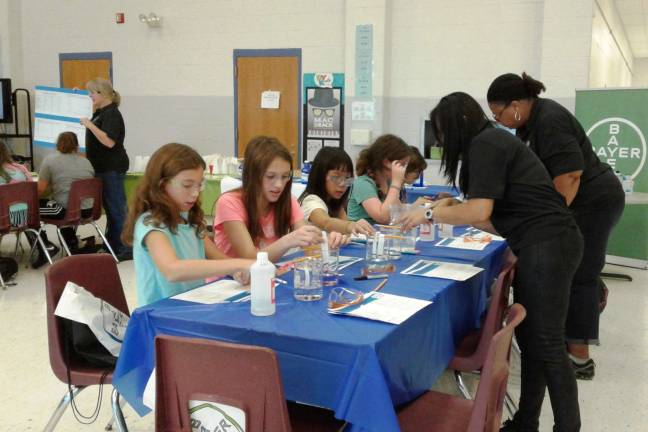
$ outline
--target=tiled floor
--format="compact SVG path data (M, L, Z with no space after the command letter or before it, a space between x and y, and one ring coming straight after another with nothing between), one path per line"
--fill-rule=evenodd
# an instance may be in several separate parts
M621 271L634 276L634 282L607 281L610 293L607 309L601 318L601 346L593 348L592 353L597 363L596 378L590 382L579 381L579 388L583 431L647 431L648 403L648 298L648 271L611 267L611 271ZM0 431L42 430L67 388L52 375L49 364L44 299L44 282L42 270L25 269L23 261L17 280L18 284L0 292L0 391ZM87 426L79 424L68 409L57 427L56 431L102 431L110 417L110 387L106 387L103 394L101 412L96 423ZM119 269L131 309L135 306L134 273L132 261L119 264ZM126 406L126 420L130 431L149 431L154 429L154 420L152 415L141 418ZM97 387L83 391L77 400L81 413L88 414L94 408L98 394ZM550 431L553 423L548 397L542 412L541 431ZM436 386L447 391L455 391L450 374L445 374ZM7 237L2 243L2 255L13 253L13 237ZM515 395L519 381L515 366L510 381L510 389Z

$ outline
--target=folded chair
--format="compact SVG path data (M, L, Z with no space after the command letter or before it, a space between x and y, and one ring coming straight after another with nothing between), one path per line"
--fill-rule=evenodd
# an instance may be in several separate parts
M66 227L72 227L76 230L79 225L90 224L93 226L102 239L115 261L119 262L110 244L96 222L101 217L102 205L102 183L100 179L96 178L89 178L72 182L65 214L64 219L55 219L43 217L41 219L43 223L57 226L57 233L60 244L68 256L72 255L69 248L62 235L61 228ZM86 212L82 211L81 204L87 199L93 199L93 205L91 214L86 217Z
M426 431L443 432L495 432L499 431L504 398L506 390L509 367L508 359L514 330L524 318L526 314L524 307L518 304L513 304L509 310L506 327L500 330L491 338L482 370L475 400L469 400L446 394L433 391L427 392L414 401L398 409L398 418L402 432Z
M462 373L478 373L483 367L491 340L493 335L502 328L504 316L508 307L510 289L515 273L515 264L517 259L509 248L505 253L503 266L496 281L493 286L490 302L485 317L480 328L471 332L461 341L456 350L455 354L448 367L454 370L454 374L457 385L463 396L467 399L472 398L468 389L464 382ZM517 407L507 392L506 399L507 410L511 416L515 413Z
M227 343L213 340L197 339L160 335L155 339L156 367L156 402L155 417L156 431L175 432L191 432L189 400L223 404L243 411L246 425L241 425L245 430L254 432L325 431L337 431L344 427L344 422L334 419L328 411L312 407L293 406L289 413L286 403L276 355L271 349L261 347ZM230 431L238 430L233 426Z
M90 365L82 359L74 357L74 353L67 353L62 320L53 314L67 282L71 281L83 287L97 297L109 303L124 313L130 314L115 261L107 254L89 254L64 257L45 270L46 294L46 308L50 365L56 377L65 384L70 384L72 391L65 394L44 430L52 432L71 401L71 394L75 395L88 386L100 384L102 379L104 384L112 384L112 369L106 374L106 368ZM119 394L113 388L112 399L113 416L119 431L127 431L119 401Z
M41 225L39 217L39 210L37 186L37 182L27 181L0 185L0 243L5 234L16 233L16 253L20 242L20 237L23 232L30 232L36 235L38 243L42 249L50 264L53 263L44 243L40 237ZM24 209L15 210L10 210L11 205L23 204ZM6 290L5 282L0 274L0 286Z

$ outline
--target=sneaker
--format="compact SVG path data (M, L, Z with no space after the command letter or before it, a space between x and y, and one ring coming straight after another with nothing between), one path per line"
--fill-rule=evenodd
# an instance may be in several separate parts
M522 431L522 429L519 429L514 420L510 419L507 419L502 425L500 429L500 432L515 432ZM537 426L536 428L526 429L523 430L525 431L529 431L538 432Z
M117 254L117 259L121 262L131 260L133 259L133 255L131 250L125 250Z
M39 268L48 262L47 258L43 252L39 248L35 255L36 257L31 263L31 268L35 269ZM60 249L56 246L50 243L46 246L50 257L54 256L58 253Z
M571 363L575 373L576 379L583 380L592 380L595 375L595 364L594 360L590 358L585 363L581 364L576 363L572 359Z
M515 432L516 430L515 424L513 420L509 419L510 420L507 420L503 423L501 429L500 427L500 432Z

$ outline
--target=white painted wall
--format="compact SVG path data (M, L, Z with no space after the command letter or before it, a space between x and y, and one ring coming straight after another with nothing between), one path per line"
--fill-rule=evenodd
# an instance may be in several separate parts
M619 15L612 0L596 0L594 6L594 14L592 24L592 34L589 87L594 88L632 86L633 55Z
M345 72L347 93L346 138L348 152L354 157L361 148L350 146L349 132L354 127L370 128L375 136L385 132L397 133L412 144L419 145L421 121L442 96L458 89L470 93L485 107L485 93L491 81L501 73L526 71L546 84L549 96L573 110L575 88L587 88L591 76L599 76L605 63L591 42L596 8L594 0L485 0L330 0L324 3L313 0L198 0L184 3L171 0L112 1L62 0L39 1L0 0L0 72L9 71L16 86L59 85L58 53L109 51L113 52L115 87L122 95L127 128L126 145L131 156L150 153L161 144L177 140L194 146L201 152L233 153L233 98L232 53L233 49L302 48L302 72ZM354 98L355 25L374 24L374 96L377 118L372 122L351 122L350 108ZM152 30L137 20L138 14L152 11L163 17L163 27ZM126 24L118 25L114 23L115 12L126 12ZM598 0L606 6L610 0Z
M640 59L635 59L633 65L633 74L632 87L648 87L648 58L644 58Z
M343 0L329 0L324 8L315 0L220 0L181 2L169 0L161 1L144 0L135 2L120 0L107 2L74 0L47 1L25 1L20 3L22 35L25 48L22 61L24 73L14 78L20 85L32 88L36 85L59 85L58 53L109 51L113 52L114 86L122 95L122 109L127 125L126 146L130 155L149 154L165 142L178 141L192 145L204 153L233 153L233 49L302 48L302 71L340 71L344 69L345 26ZM138 14L152 11L164 18L160 29L151 29L137 20ZM115 24L115 12L125 12L126 24Z

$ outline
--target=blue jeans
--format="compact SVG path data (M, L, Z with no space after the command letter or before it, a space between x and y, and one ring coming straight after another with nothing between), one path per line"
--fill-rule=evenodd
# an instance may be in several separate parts
M124 186L125 173L121 173L113 171L97 173L94 175L103 181L103 195L102 200L107 219L106 228L106 236L115 253L121 253L129 250L122 242L120 238L126 218L127 210L126 196Z

